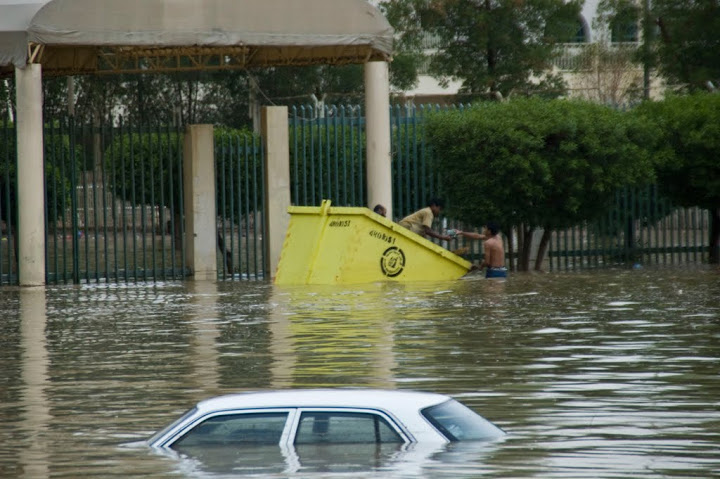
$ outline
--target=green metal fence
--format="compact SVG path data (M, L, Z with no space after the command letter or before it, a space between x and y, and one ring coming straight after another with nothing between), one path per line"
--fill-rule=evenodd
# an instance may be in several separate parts
M119 121L113 126L76 125L72 118L53 121L45 127L46 208L46 267L48 284L114 281L155 281L181 278L190 274L185 264L182 213L182 136L178 128L165 125L132 125Z
M256 280L265 278L265 250L263 241L264 221L262 208L265 202L264 177L264 151L261 139L254 135L238 132L222 132L215 135L216 188L218 223L218 278L229 280L251 279Z
M616 192L614 204L608 210L604 217L596 221L565 230L553 232L548 255L548 267L552 270L571 270L622 265L663 265L699 263L707 260L710 218L708 211L698 208L677 208L667 199L659 195L655 184L640 188L627 188Z
M71 118L49 122L45 127L46 263L48 284L114 281L152 281L183 278L190 273L184 262L182 176L182 129L165 125L130 125L119 120L112 126L76 125ZM684 264L706 262L710 217L706 210L677 208L658 194L656 186L617 191L615 201L601 220L552 233L544 269L569 270L619 265ZM366 206L365 161L365 119L359 106L326 107L321 110L308 106L292 108L289 116L291 200L295 205L318 205L326 198L341 206ZM218 269L221 280L266 279L263 236L264 174L263 146L260 138L245 131L215 129L218 236ZM390 110L394 220L424 206L429 196L443 196L442 173L433 165L433 154L424 139L425 114L440 107L394 107ZM17 255L16 140L14 124L4 121L0 133L0 284L17 284ZM480 241L456 240L444 245L476 262L482 253ZM442 218L435 228L473 229L451 218ZM515 231L504 231L514 238Z
M0 133L0 286L4 284L17 284L17 220L16 175L17 156L16 151L16 134L14 126L8 119L1 123L2 129Z
M366 192L365 179L365 122L360 106L348 106L316 108L312 106L292 107L289 120L290 151L291 200L294 205L320 205L323 199L330 199L335 206L356 206L365 205Z

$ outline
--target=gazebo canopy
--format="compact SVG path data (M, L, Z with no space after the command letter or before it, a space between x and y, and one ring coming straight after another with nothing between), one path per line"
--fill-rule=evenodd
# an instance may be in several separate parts
M11 65L24 66L27 61L28 50L27 39L27 29L34 15L43 5L46 2L42 0L0 0L0 71L4 66Z
M27 63L42 63L44 74L72 74L231 69L288 65L361 63L372 60L389 60L392 50L393 30L382 14L365 0L53 0L47 1L0 0L0 67L23 66Z

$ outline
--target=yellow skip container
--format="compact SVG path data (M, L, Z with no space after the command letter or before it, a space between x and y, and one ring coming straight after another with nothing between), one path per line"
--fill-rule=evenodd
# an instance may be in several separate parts
M291 206L288 210L291 216L275 279L276 284L284 285L307 284L351 284L384 281L395 281L399 282L458 279L469 271L471 263L426 239L366 208L356 207L331 207L330 200L325 200L320 207L307 207Z

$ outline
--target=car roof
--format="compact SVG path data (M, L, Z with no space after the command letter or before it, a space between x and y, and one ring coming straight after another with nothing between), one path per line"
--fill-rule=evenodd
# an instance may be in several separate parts
M416 391L402 390L362 389L344 388L340 389L300 389L246 392L216 397L201 401L196 405L199 412L208 412L220 410L242 408L311 407L336 407L380 409L389 411L404 410L418 410L447 401L450 397L442 394Z

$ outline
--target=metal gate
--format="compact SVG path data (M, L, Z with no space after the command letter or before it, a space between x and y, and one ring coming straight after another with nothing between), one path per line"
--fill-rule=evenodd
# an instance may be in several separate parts
M184 263L182 176L182 136L180 128L166 125L132 125L120 120L113 126L76 125L72 117L51 122L45 129L46 219L46 267L48 284L113 281L153 281L182 278L190 274Z
M215 135L216 195L216 209L218 217L218 275L220 279L233 280L249 279L258 280L265 278L265 252L263 238L264 225L263 206L265 202L264 177L264 152L261 139L248 131L216 129Z

